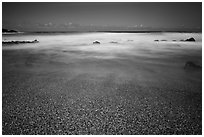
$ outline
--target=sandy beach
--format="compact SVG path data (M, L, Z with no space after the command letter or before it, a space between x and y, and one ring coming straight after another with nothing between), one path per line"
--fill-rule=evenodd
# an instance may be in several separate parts
M39 40L39 43L13 44L3 44L2 51L2 134L91 134L97 135L106 134L124 134L128 135L147 134L202 134L202 68L191 67L184 69L185 64L189 61L194 62L197 66L202 66L202 33L100 33L54 34L33 34L3 35L3 40ZM180 41L191 37L195 38L195 42ZM92 44L95 40L100 41L101 44Z

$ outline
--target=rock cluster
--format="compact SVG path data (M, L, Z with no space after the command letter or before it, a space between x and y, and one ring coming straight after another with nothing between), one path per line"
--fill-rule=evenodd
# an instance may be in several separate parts
M6 29L3 28L2 31L4 33L15 33L19 31L14 30L10 30Z
M184 40L179 40L182 41L195 42L196 41L192 36L191 38ZM153 40L157 42L160 41L156 39L157 40ZM160 40L161 41L168 41L166 40ZM177 40L173 40L171 41L175 41Z
M1 43L6 44L15 44L28 43L38 43L39 41L35 39L36 40L30 41L31 40L22 41L18 41L14 40L10 41L4 41Z

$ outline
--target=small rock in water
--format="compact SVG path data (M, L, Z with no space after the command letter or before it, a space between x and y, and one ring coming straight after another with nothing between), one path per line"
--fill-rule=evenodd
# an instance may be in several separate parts
M199 65L198 65L191 61L187 61L185 64L184 69L198 69L203 68Z
M113 41L109 42L112 43L117 44L119 42Z
M98 41L94 41L93 44L100 44L100 42Z
M134 41L132 40L126 40L129 41Z
M156 41L160 41L158 40L153 40Z
M191 38L184 40L187 41L191 41L195 42L195 40L192 36Z

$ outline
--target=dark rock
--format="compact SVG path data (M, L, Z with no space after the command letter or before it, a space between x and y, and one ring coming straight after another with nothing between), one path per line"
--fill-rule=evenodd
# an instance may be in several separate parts
M153 40L156 41L160 41L158 40Z
M199 65L198 65L191 61L187 61L185 64L184 69L200 69L203 68Z
M5 33L17 33L19 31L13 30L4 29L3 27L2 32Z
M126 40L129 41L134 41L132 40Z
M195 42L195 40L192 36L191 38L184 40L187 41L191 41Z
M112 43L117 44L118 42L113 41L109 42Z
M100 44L100 42L98 41L94 41L93 44Z
M163 41L168 41L166 40L160 40Z
M6 44L13 44L26 43L38 43L39 41L35 39L36 40L30 41L12 41L14 40L10 41L4 41L1 43Z
M175 41L177 40L173 40L171 41Z

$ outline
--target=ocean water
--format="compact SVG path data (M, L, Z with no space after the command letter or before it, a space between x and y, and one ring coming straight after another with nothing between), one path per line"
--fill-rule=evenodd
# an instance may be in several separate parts
M27 33L29 34L9 35L3 35L1 40L33 40L38 39L40 42L36 44L18 44L18 46L3 46L3 49L19 49L32 48L36 49L53 48L57 47L63 49L71 50L90 51L102 53L116 53L131 54L135 55L139 54L139 51L144 49L148 50L157 51L167 51L171 49L175 49L175 53L181 49L200 49L202 45L202 33L63 33L59 33L55 34L55 33L40 34L34 33L36 34ZM196 42L183 42L179 40L184 40L193 36L196 40ZM101 42L101 46L95 46L91 43L96 40ZM168 40L166 41L154 42L154 40ZM159 45L163 45L156 48L154 47ZM175 39L177 41L171 41ZM116 43L110 43L112 42L118 42Z
M202 65L202 33L65 33L51 34L47 34L32 34L10 35L3 35L3 40L32 40L37 39L40 43L28 44L6 45L2 47L3 51L11 50L28 51L31 55L36 54L47 54L40 59L46 61L44 62L34 62L33 68L37 69L41 68L47 71L45 68L55 68L56 70L64 67L70 69L66 71L76 75L87 74L94 77L107 76L105 75L113 74L118 81L135 79L139 81L143 80L146 81L158 81L158 84L163 79L168 83L174 83L174 80L183 82L186 84L186 78L201 81L201 73L196 71L194 73L188 74L182 69L187 61L192 61L199 65ZM180 41L191 37L195 37L196 42L190 42ZM46 62L54 62L64 64L63 67L56 64L51 64ZM93 44L94 40L100 41L102 44ZM158 42L153 40L161 40ZM167 41L160 41L165 40Z

